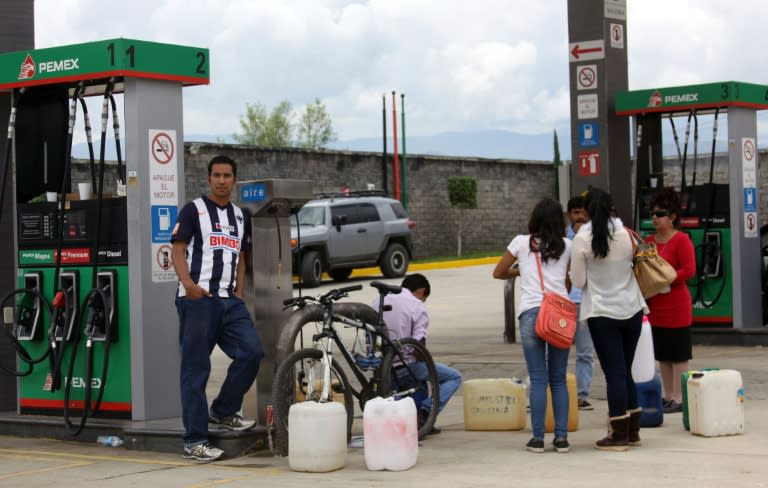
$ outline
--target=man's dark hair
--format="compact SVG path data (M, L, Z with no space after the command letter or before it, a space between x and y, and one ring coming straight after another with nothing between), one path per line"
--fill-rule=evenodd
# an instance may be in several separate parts
M417 274L412 274L405 277L401 285L402 287L407 289L412 292L416 291L417 289L424 288L425 290L425 297L429 296L431 292L430 284L427 278L423 274L415 273Z
M586 207L585 199L582 195L578 195L571 198L567 203L567 212L569 213L576 209L585 209Z
M212 158L208 164L208 175L211 176L213 166L217 164L227 164L231 166L234 176L237 176L237 166L234 160L224 155L217 155Z

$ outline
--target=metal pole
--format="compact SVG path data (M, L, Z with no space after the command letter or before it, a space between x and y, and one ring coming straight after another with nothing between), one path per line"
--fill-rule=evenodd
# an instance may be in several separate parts
M401 129L402 146L403 158L401 171L402 183L402 203L404 208L408 209L408 189L407 166L406 136L405 114L404 103L404 94L401 94Z
M397 141L397 124L396 103L395 92L393 89L392 94L392 98L393 136L393 150L394 162L393 175L394 183L394 198L400 201L400 172Z
M382 189L386 192L388 192L387 163L387 144L386 111L386 95L382 93L382 117L383 139L382 167Z

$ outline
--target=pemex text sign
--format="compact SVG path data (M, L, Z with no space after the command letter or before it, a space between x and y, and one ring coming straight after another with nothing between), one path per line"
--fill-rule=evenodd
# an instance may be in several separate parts
M100 78L119 77L145 78L178 81L186 85L209 84L209 49L120 38L94 42L26 51L19 51L0 55L0 89L80 81Z

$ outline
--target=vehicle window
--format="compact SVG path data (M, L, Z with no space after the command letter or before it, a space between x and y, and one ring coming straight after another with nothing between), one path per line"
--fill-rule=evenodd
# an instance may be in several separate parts
M299 225L323 225L325 217L325 207L303 207L299 212ZM295 218L290 219L291 225L296 225Z
M395 202L390 204L394 214L397 219L402 219L407 218L407 215L401 204L399 202Z
M335 206L331 208L331 212L332 218L344 216L346 219L345 225L346 225L364 222L361 212L358 206L354 204L350 205L343 205Z
M381 220L378 211L375 206L375 205L367 203L362 203L359 207L359 211L361 218L361 222L376 222Z

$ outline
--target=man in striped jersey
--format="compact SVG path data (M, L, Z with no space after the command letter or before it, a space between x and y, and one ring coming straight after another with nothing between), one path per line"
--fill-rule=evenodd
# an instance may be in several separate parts
M245 259L239 259L251 250L251 222L241 209L229 200L236 181L236 162L225 156L215 156L208 164L209 195L197 198L182 208L173 231L172 263L180 281L176 301L180 324L181 364L180 376L185 458L211 462L222 456L223 451L208 443L208 423L230 430L246 430L254 427L255 421L243 419L239 414L244 396L255 380L264 352L248 311L242 299L245 282ZM208 409L206 387L211 369L210 354L216 345L233 360L219 393Z

